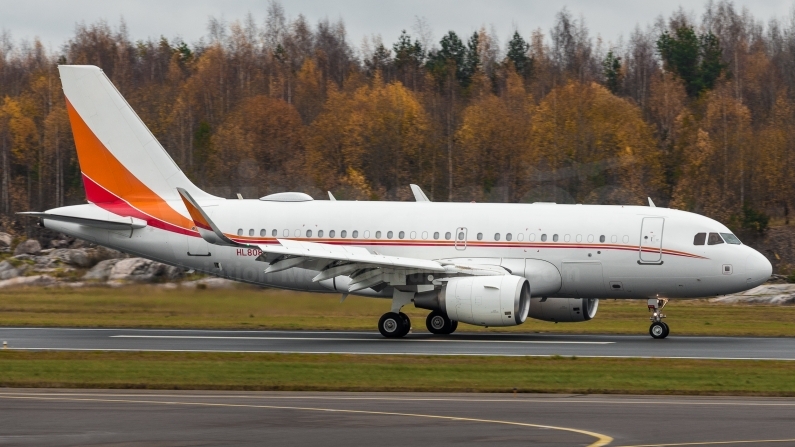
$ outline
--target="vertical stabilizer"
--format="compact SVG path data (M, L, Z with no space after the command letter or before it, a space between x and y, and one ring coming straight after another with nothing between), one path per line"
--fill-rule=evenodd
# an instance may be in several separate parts
M179 168L103 72L97 66L77 66L61 65L59 69L86 193L88 200L117 214L142 218L148 221L154 219L181 229L190 229L192 225L176 188L181 186L199 200L214 198L193 185Z

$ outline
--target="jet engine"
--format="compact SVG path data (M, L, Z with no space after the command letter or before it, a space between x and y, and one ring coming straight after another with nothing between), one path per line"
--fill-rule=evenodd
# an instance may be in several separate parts
M596 316L599 299L575 298L541 298L539 297L530 299L530 307L528 316L535 319L556 322L578 322L590 320Z
M416 307L445 312L450 319L466 323L483 326L510 326L522 324L527 318L530 302L530 286L526 278L514 275L459 277L448 279L440 292L428 292L415 296L414 302Z

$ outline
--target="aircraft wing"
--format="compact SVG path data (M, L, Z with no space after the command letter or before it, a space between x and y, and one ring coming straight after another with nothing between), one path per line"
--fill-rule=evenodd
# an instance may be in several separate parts
M279 244L245 244L237 242L225 235L201 208L188 192L181 188L177 188L202 238L215 245L257 248L263 252L256 260L269 263L264 273L273 273L300 266L308 261L326 261L317 276L312 280L316 282L339 276L350 276L351 280L348 291L351 292L384 284L393 285L406 285L409 276L416 275L421 278L426 278L429 274L436 278L465 275L474 276L510 274L499 266L466 265L422 259L381 255L360 247L284 239L277 239Z

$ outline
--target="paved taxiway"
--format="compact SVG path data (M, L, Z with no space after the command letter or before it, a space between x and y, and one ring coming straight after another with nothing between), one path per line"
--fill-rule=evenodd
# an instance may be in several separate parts
M724 359L762 359L795 360L795 338L729 337L699 337L671 336L664 340L655 340L647 336L589 335L457 333L449 336L433 336L424 332L410 335L402 339L385 339L376 332L243 331L179 330L27 328L0 328L0 340L8 342L9 349L51 350L110 350L318 353L429 355L567 356L596 357L646 357Z
M753 445L795 446L795 399L545 395L369 393L269 393L96 390L44 390L0 389L0 445L26 446L31 445L65 446L82 445L213 446L233 445L358 446L456 445L545 446Z

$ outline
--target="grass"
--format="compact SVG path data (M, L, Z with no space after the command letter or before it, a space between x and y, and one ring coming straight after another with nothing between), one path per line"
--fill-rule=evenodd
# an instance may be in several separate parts
M339 295L302 293L269 289L244 288L222 290L164 289L155 285L114 289L97 287L76 289L60 288L47 289L35 288L0 291L0 326L195 328L246 329L349 330L374 331L379 317L389 309L390 300L350 297L340 304ZM665 310L674 335L795 336L795 306L736 305L714 304L704 300L671 301ZM484 328L461 324L459 331L550 332L583 333L642 334L648 330L648 314L645 301L601 300L597 317L589 322L556 324L529 319L522 326L503 328ZM426 311L408 306L404 309L412 319L414 331L425 331Z
M490 392L510 392L515 388L520 392L565 393L618 393L795 396L795 362L638 359L602 359L561 357L539 358L384 356L276 354L81 352L31 352L0 350L0 387L52 387L75 388L267 390Z

